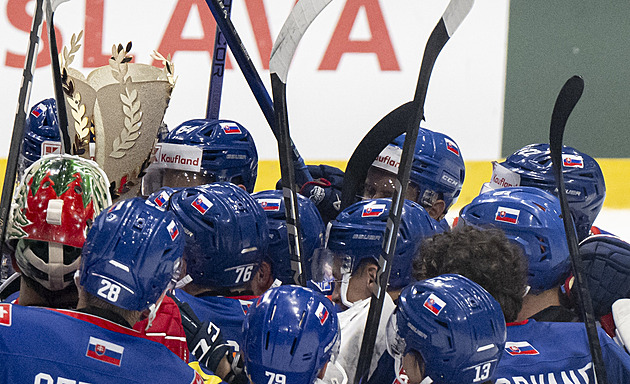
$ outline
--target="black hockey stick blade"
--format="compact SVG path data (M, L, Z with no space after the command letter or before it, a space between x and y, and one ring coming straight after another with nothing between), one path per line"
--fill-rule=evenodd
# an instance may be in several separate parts
M592 302L585 274L583 263L579 250L577 235L567 199L562 169L563 159L562 160L563 135L568 118L582 95L584 88L584 82L581 76L572 76L563 86L556 100L552 115L549 139L552 164L556 179L556 184L561 207L564 226L566 234L576 289L582 317L584 321L588 338L589 346L592 357L596 382L602 384L607 383L607 377L597 330Z
M220 110L223 84L225 69L225 62L227 58L227 42L217 23L215 34L215 39L212 60L208 95L206 114L206 119L218 119ZM230 0L224 0L223 3L226 17L230 17L232 1Z
M11 204L15 183L19 158L29 106L33 77L36 66L37 55L39 50L39 45L43 24L43 0L36 0L35 8L29 40L18 101L6 167L0 204L0 248L0 257L4 257L4 242L6 235L6 227L9 217Z
M276 129L273 103L269 94L262 81L248 53L226 11L221 0L205 0L218 26L221 30L231 51L235 58L252 92L277 141L279 134ZM291 142L293 163L296 171L296 178L300 185L308 181L313 180L303 160L293 142Z
M433 30L427 41L423 57L416 90L412 104L412 115L407 119L406 133L398 172L396 178L395 187L384 236L376 282L377 289L374 296L371 300L357 366L354 383L365 383L368 379L375 341L377 335L390 272L397 241L397 236L410 175L413 153L419 130L420 123L424 116L424 105L431 73L438 56L442 49L467 15L472 7L474 0L451 0L441 18Z
M54 27L54 12L59 4L68 0L57 1L45 0L45 4L46 20L48 28L49 46L51 58L51 65L54 89L58 118L58 122L61 135L61 141L64 152L68 154L72 154L72 143L70 140L68 132L68 120L67 116L64 92L62 82L62 77L59 60L59 55L57 46L56 33Z
M284 200L287 231L292 269L294 273L294 280L296 284L306 286L306 261L303 255L297 197L297 188L291 154L291 142L288 119L288 112L286 98L286 87L288 71L299 42L309 26L321 11L329 4L331 0L300 0L294 7L282 27L272 49L269 66L271 75L271 79L277 136L283 195Z

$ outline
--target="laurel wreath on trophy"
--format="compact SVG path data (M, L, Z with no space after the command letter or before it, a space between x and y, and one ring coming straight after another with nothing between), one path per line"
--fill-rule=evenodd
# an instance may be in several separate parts
M163 66L163 71L168 81L171 86L170 91L171 93L175 85L177 79L174 75L175 69L174 64L171 60L171 55L169 54L166 58L154 49L150 56L155 60L160 61Z
M121 44L112 46L112 55L109 60L109 64L111 68L112 75L120 84L124 86L124 91L119 95L123 104L123 112L125 116L124 123L124 127L119 136L114 139L113 144L113 151L108 155L115 158L120 158L124 156L127 150L132 148L140 134L139 130L142 124L141 120L142 116L141 105L138 99L138 92L133 86L132 77L127 75L128 69L128 63L133 59L128 54L133 44L129 42L124 48Z
M93 133L93 127L86 115L86 107L82 102L80 93L75 91L74 85L73 81L69 78L67 69L74 60L75 55L81 47L80 42L83 36L83 30L77 35L73 33L70 44L70 49L65 46L59 56L59 60L61 64L62 72L62 84L64 91L67 95L66 99L70 107L76 133L74 143L74 153L82 155L89 144L89 134L91 129Z

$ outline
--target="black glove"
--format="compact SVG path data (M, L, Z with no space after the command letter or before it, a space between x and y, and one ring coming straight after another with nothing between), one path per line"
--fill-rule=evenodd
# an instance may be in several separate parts
M223 379L226 383L231 384L248 384L249 380L244 370L244 362L240 353L240 352L228 354L228 361L231 366L231 372Z

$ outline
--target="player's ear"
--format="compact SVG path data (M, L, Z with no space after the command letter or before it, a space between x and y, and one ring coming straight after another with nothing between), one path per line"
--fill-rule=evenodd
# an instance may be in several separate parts
M246 187L242 184L238 184L237 186L243 190L247 192L247 191Z
M254 295L260 295L270 288L274 281L274 277L272 271L271 266L267 261L262 261L258 270L254 276L252 280L252 290L254 293Z
M376 283L376 278L378 270L378 266L375 264L370 263L366 269L366 273L367 273L369 278L368 280L368 284L370 285Z
M427 213L433 218L437 220L441 220L443 218L446 207L446 203L442 200L436 200L433 204L428 210L427 208Z

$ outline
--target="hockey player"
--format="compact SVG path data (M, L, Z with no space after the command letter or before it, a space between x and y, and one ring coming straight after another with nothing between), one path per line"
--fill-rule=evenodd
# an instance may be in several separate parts
M342 337L339 361L348 375L349 381L353 382L356 371L357 360L373 290L375 288L378 263L391 202L390 198L359 201L345 209L335 220L331 222L327 239L326 250L318 252L314 261L314 280L325 281L333 277L335 282L332 300L341 308L345 309L339 316ZM439 231L435 222L422 207L412 201L406 200L403 208L395 252L392 262L388 289L392 296L386 294L382 312L380 327L385 328L387 317L393 312L395 305L393 299L397 298L399 291L412 281L411 272L412 260L423 238L430 236ZM385 334L381 331L377 337L371 371L375 368L379 358L385 350Z
M479 285L462 276L448 274L414 283L403 289L398 306L390 318L387 327L387 343L388 353L384 354L379 363L379 368L367 383L399 383L419 384L426 378L430 378L434 384L492 383L495 371L504 349L506 338L506 326L501 308L494 298ZM408 381L402 379L406 374Z
M77 301L77 291L72 278L79 265L81 250L88 231L97 215L111 204L108 178L95 162L70 155L50 155L37 160L26 170L23 178L16 189L12 202L12 208L7 228L7 239L14 251L13 260L15 267L21 274L19 297L19 304L27 306L43 306L55 308L75 308Z
M562 155L563 161L563 173L567 195L567 200L573 216L579 241L585 239L589 234L592 226L604 203L606 188L603 174L596 160L586 154L568 146L564 146ZM531 144L522 148L506 158L504 162L494 163L491 181L483 185L482 192L492 189L514 186L527 186L540 188L557 195L557 191L549 146L548 144Z
M265 260L269 239L269 233L265 214L261 206L246 192L228 181L195 187L183 188L172 195L168 207L183 224L186 243L184 255L183 289L176 289L176 296L179 300L188 304L201 321L210 321L221 329L224 338L230 342L237 351L242 342L242 323L249 307L254 300L271 286L273 282L271 265Z
M437 235L423 243L422 256L414 266L417 278L429 278L448 273L459 273L480 284L500 303L507 323L507 339L504 352L496 371L496 384L520 384L573 382L582 384L595 382L587 335L583 324L572 322L541 322L531 319L520 322L514 322L521 309L522 297L525 292L527 274L520 248L508 240L501 230L495 228L481 229L466 225L458 225L452 232ZM598 333L609 383L630 383L630 357L613 342L602 329L598 328Z
M441 221L460 194L465 174L465 165L458 146L451 138L446 135L420 127L416 143L410 176L410 181L406 198L416 202L423 206L432 218ZM362 197L367 199L389 197L393 195L395 182L400 162L405 135L401 135L392 143L386 147L374 161L368 172L364 185ZM442 222L443 228L448 229L448 223Z
M286 285L268 290L251 308L243 325L244 338L243 355L247 374L253 384L283 383L300 384L322 383L323 376L331 360L334 360L339 348L339 324L334 306L326 297L315 291L303 287Z
M161 142L156 144L152 164L143 179L142 195L147 196L162 187L187 187L201 185L219 181L228 181L241 186L250 193L253 192L258 170L258 156L253 138L247 129L236 122L227 120L217 120L195 119L184 122L169 132L165 139Z
M561 304L561 286L570 273L570 263L569 254L559 200L553 195L541 189L532 187L508 187L489 191L478 196L460 211L460 223L482 227L490 226L501 229L509 240L520 247L527 260L529 293L524 297L522 309L516 321L521 321L532 318L538 321L576 321L575 313Z
M286 216L282 191L278 190L256 192L252 196L261 206L266 214L270 237L267 255L267 259L272 267L273 278L280 280L282 284L294 284L294 272L291 267L291 263L287 235ZM315 250L323 247L324 223L314 203L310 199L298 194L298 206L301 228L301 236L304 254L301 256L306 259L309 266ZM305 271L307 280L311 280L311 270ZM319 288L325 288L324 284Z
M174 281L179 271L183 247L183 229L172 214L145 203L141 198L119 202L96 218L84 244L79 272L76 278L79 286L79 303L77 311L25 307L9 304L0 304L0 353L2 363L0 382L27 382L42 383L79 382L88 383L135 382L203 383L200 375L160 344L145 339L130 327L146 313L152 318L170 282ZM215 377L209 379L208 383L217 383L221 380Z

